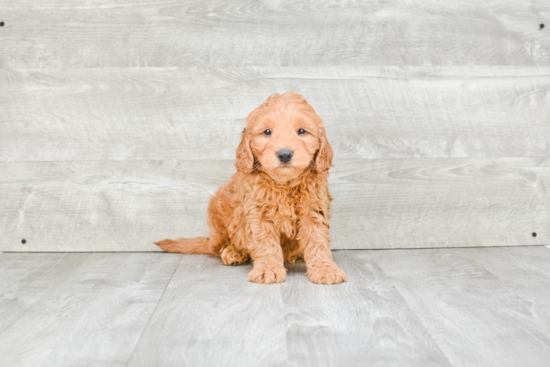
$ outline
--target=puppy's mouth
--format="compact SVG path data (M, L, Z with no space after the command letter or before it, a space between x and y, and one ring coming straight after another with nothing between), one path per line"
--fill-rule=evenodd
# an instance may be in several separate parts
M280 163L277 167L278 169L283 170L290 170L296 168L290 163L292 162L288 162L286 163Z

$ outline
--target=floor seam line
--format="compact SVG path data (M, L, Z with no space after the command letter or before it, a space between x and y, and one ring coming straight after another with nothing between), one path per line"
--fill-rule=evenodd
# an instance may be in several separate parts
M179 260L170 278L167 283L165 288L156 305L140 336L132 352L129 356L127 361L124 366L127 367L138 346L141 341L143 336L147 329L158 307L158 306L161 302L167 289L171 282L175 273L179 267L180 264L183 257L183 255L181 255Z
M445 360L450 364L448 365L452 367L457 366L451 360L445 351L441 347L438 341L436 341L430 330L428 328L417 313L415 309L413 308L405 297L401 292L398 286L395 282L394 278L386 273L382 264L378 262L376 264L380 269L385 277L390 281L393 287L401 299L408 308L409 310L414 316L419 323L424 329L431 339L437 348L445 358Z

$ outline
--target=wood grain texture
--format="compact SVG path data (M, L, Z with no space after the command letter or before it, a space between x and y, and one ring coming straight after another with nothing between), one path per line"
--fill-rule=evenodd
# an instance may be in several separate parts
M219 259L205 255L127 253L33 254L0 253L0 355L5 366L282 366L468 366L515 366L540 367L550 359L549 313L550 249L543 246L361 251L333 251L334 261L348 273L348 282L334 286L314 285L306 279L304 264L290 265L286 283L265 286L245 281L252 265L231 267L222 265Z
M16 367L31 366L124 366L134 349L177 265L181 255L173 254L115 254L111 253L81 254L4 254L0 256L0 347L3 365Z
M281 322L283 318L283 309L281 301L280 287L263 286L247 282L246 276L251 266L224 266L217 257L203 255L189 255L183 257L165 293L127 366L280 366L285 364L286 341Z
M547 65L550 61L550 39L546 29L539 31L539 24L550 17L550 6L546 0L493 0L481 2L447 1L443 4L429 0L411 2L402 0L353 2L325 1L225 1L221 0L197 1L164 0L160 1L76 1L46 0L39 2L26 0L0 2L0 12L6 25L1 29L0 67L30 68L101 67L233 66L340 65Z
M534 157L550 155L550 67L373 67L195 68L75 69L53 70L0 70L0 161L113 160L140 159L234 159L246 116L272 93L294 90L304 95L325 121L328 136L338 158L487 157Z
M449 362L424 328L420 326L417 318L399 294L391 281L381 270L379 266L366 255L367 251L334 251L333 257L338 266L345 270L348 276L348 282L336 287L321 287L311 284L305 277L306 268L304 264L290 265L287 280L282 286L282 297L286 312L285 323L289 358L295 366L363 366L367 364L375 366L450 366Z
M498 256L494 256L490 249L480 249L476 251L472 249L464 250L464 255L487 270L506 283L507 287L512 288L514 293L523 300L526 312L542 332L546 334L546 340L550 340L548 332L550 328L550 295L541 289L550 289L550 251L545 247L532 246L519 248L513 247L506 247L498 252Z
M550 220L550 158L417 158L413 159L397 159L337 161L331 172L330 187L333 197L331 227L332 249L500 246L550 244ZM0 203L0 251L158 251L153 241L165 238L207 236L206 209L209 198L234 172L233 161L77 161L73 162L0 162Z
M544 247L529 248L498 249L456 249L406 250L406 256L396 250L371 252L372 258L395 284L396 288L422 322L453 366L543 366L550 358L549 311L550 297L546 290L550 275L547 266L534 266L525 261L525 254L541 257L539 263L550 261L550 252ZM537 302L525 297L524 287L538 289L539 296ZM502 275L509 272L520 276L510 283L510 277ZM503 250L506 256L501 256Z
M488 159L470 158L441 158L437 159L395 159L346 161L336 166L330 182L334 198L333 213L334 228L331 232L334 239L334 249L448 247L502 246L550 244L550 198L548 189L550 182L550 158L492 158Z
M174 161L108 161L80 162L0 163L2 172L9 172L8 181L0 185L0 199L7 201L0 206L0 227L7 236L0 236L0 242L9 238L9 249L20 251L155 251L159 249L153 242L168 237L209 235L206 223L206 209L209 198L221 184L228 180L234 169L230 162ZM20 244L23 237L28 242L24 245Z
M357 366L366 364L379 366L450 366L447 360L392 285L375 264L354 253L335 252L335 261L348 272L350 282L332 287L314 285L306 279L304 265L291 266L286 283L266 286L245 282L251 266L228 267L221 265L220 259L198 255L183 256L179 266L128 364L129 367L146 366L327 366Z

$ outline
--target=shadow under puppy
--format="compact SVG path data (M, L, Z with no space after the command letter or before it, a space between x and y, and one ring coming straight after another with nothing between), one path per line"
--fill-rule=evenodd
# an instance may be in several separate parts
M155 243L165 251L192 254L212 254L220 257L225 265L238 265L253 260L253 268L247 279L257 283L280 283L286 279L285 261L292 263L304 259L306 264L308 277L312 282L320 284L336 284L346 281L346 275L333 261L329 245L329 214L331 197L328 188L328 171L332 165L333 151L327 140L323 121L302 96L293 92L270 96L266 102L250 113L237 150L236 172L227 183L220 187L209 203L208 212L209 238L166 240Z

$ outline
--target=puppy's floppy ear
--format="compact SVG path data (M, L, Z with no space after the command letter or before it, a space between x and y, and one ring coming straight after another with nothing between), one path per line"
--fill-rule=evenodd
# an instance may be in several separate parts
M247 132L247 129L245 128L242 134L242 139L236 151L236 156L237 160L235 164L237 170L243 173L248 173L252 172L254 163L254 159L252 151L250 145L250 139Z
M315 169L320 173L327 173L332 166L333 166L332 162L333 156L333 151L326 137L326 133L323 125L319 125L319 135L320 147L315 159Z

